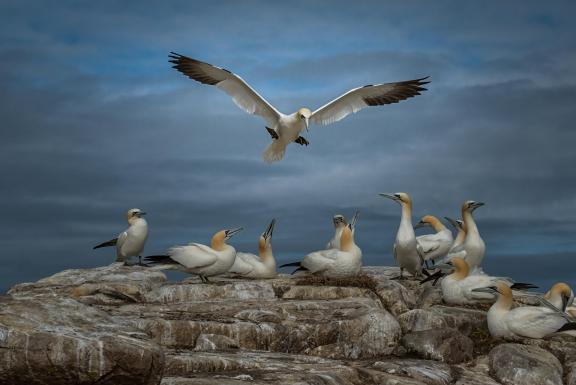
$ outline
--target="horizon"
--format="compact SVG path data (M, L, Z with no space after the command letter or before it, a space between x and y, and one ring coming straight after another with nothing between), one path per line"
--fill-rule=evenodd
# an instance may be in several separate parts
M414 200L413 224L423 215L459 217L460 204L469 198L487 203L474 213L487 248L484 264L487 273L537 283L544 292L554 280L576 284L570 258L576 258L576 168L574 105L576 101L576 27L571 19L576 4L560 1L553 6L530 0L474 5L449 0L432 4L334 1L329 8L319 1L291 1L283 3L214 1L209 4L139 2L120 6L109 1L81 4L70 1L51 4L25 1L0 4L0 70L2 129L0 165L4 178L0 198L1 293L16 283L34 281L65 269L93 267L114 262L114 250L91 250L95 244L113 238L126 227L125 211L136 206L148 212L150 232L144 255L156 254L178 244L208 242L213 231L242 225L246 229L230 242L240 251L255 252L257 238L274 216L278 221L273 243L279 265L323 247L333 234L331 219L337 212L349 217L360 209L357 237L367 265L393 265L392 248L400 217L400 207L376 195L380 192L408 191ZM168 55L171 50L237 73L278 109L286 114L305 106L313 110L349 90L363 85L430 77L427 92L396 104L368 108L329 126L310 125L309 146L289 145L284 160L267 166L260 155L270 140L263 119L242 112L221 90L192 81L170 67Z

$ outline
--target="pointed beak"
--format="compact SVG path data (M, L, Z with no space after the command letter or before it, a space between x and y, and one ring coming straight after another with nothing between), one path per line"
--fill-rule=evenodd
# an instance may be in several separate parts
M305 125L306 131L309 131L309 119L305 117L304 119L305 121Z
M238 228L237 228L229 230L226 231L226 238L229 239L233 236L239 232L243 230L243 229L244 228L240 227Z
M416 229L424 227L428 225L428 223L427 222L419 221L414 227L414 229Z
M475 209L484 205L486 204L482 202L474 202L472 205L473 208Z
M142 211L140 213L139 211L136 215L139 217L144 216L148 213Z
M393 200L396 201L399 199L393 194L387 193L379 193L379 195Z
M443 217L457 230L459 229L459 225L458 225L457 221L449 217Z
M266 230L263 235L264 239L266 239L267 240L272 238L274 228L276 221L277 220L273 219L272 220Z
M354 229L359 216L359 211L356 211L350 223L350 229L352 230Z

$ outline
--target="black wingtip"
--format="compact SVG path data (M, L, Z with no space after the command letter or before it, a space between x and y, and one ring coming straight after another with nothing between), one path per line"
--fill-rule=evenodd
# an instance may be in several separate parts
M99 244L93 247L93 250L100 248L107 247L111 247L116 245L117 243L117 238L110 240Z
M439 270L433 274L429 275L424 279L420 281L420 284L423 284L429 281L436 281L441 278L445 275L441 270Z
M556 331L558 332L573 330L576 330L576 322L569 322L565 324L561 327L561 328Z
M538 288L538 286L528 283L515 283L510 286L511 289L521 290L525 290Z
M288 267L297 267L301 266L301 263L299 262L294 262L290 263L284 264L280 266L279 267L279 268Z
M302 266L300 266L290 274L292 275L298 272L299 271L308 271L308 269Z

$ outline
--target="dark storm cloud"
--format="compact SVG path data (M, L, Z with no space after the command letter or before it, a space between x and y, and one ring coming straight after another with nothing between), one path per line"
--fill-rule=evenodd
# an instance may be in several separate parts
M4 270L0 274L0 288L21 280L32 280L67 267L93 266L111 261L111 250L91 252L91 245L111 237L124 228L124 212L132 206L148 210L152 231L146 252L160 252L175 243L209 240L211 233L223 227L246 226L245 233L234 240L239 249L254 250L256 238L273 216L279 219L273 247L283 262L322 247L331 234L330 218L337 211L349 216L357 209L362 210L357 237L368 264L392 263L389 250L397 228L399 206L376 195L382 191L408 191L414 196L416 217L429 213L458 217L460 203L469 198L488 202L477 214L490 257L509 260L546 254L563 261L576 250L574 238L576 203L574 107L576 95L574 4L567 1L548 6L538 2L512 2L478 5L448 1L437 3L331 2L330 8L322 1L276 3L216 1L209 4L140 2L60 2L56 5L32 1L0 4L0 113L1 117L0 166L2 173L0 240ZM329 127L314 127L307 135L311 147L290 146L283 162L268 166L259 157L269 140L262 120L239 111L225 94L187 79L169 68L167 53L172 50L224 66L241 75L284 113L304 106L317 107L355 86L431 75L433 81L425 95L381 109L369 109ZM558 263L551 271L566 280L575 280L567 270L562 277ZM486 266L499 273L503 264Z

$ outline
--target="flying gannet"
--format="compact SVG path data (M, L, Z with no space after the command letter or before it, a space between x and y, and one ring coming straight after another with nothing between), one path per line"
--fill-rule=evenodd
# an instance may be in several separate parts
M399 278L403 279L403 272L405 269L414 276L419 276L421 273L421 269L423 262L422 252L418 245L412 223L412 201L410 197L407 193L400 192L395 194L380 193L381 196L394 200L400 204L402 211L400 223L393 248L394 257L400 268L400 274Z
M470 268L466 261L462 258L454 257L451 261L446 263L448 269L453 269L453 272L445 277L441 282L441 286L443 299L446 303L459 305L475 303L480 301L493 300L494 296L493 293L479 292L473 290L477 288L482 288L493 285L499 281L504 283L513 289L523 290L533 288L537 288L537 286L527 283L517 283L508 278L500 277L494 277L486 275L470 275ZM432 279L429 277L422 282ZM439 266L441 269L445 266Z
M306 146L310 143L299 134L308 127L310 121L316 124L326 125L339 121L351 113L355 113L366 107L396 103L417 95L426 90L423 85L428 83L427 77L418 79L398 82L363 86L351 90L314 111L307 108L302 108L288 116L280 112L262 97L241 78L237 75L225 69L172 52L169 56L174 68L188 77L203 84L213 85L227 93L239 107L250 114L258 115L264 118L268 125L266 129L272 138L272 142L266 149L262 155L263 159L269 163L283 159L287 145L293 142Z
M272 248L271 241L276 220L273 218L269 225L265 231L259 238L258 244L259 252L259 256L248 253L237 252L234 264L229 271L230 272L243 277L261 279L273 278L277 275L276 268L276 262L272 252Z
M335 229L335 233L333 238L326 244L326 249L340 249L340 237L343 230L347 225L347 221L343 215L338 214L333 216L333 222Z
M355 244L354 237L354 229L357 216L356 214L353 220L342 230L339 249L330 249L313 252L305 256L301 262L297 262L285 264L279 267L294 266L299 267L293 272L302 271L309 271L310 273L326 277L337 278L351 277L355 276L360 272L362 264L362 250Z
M455 248L447 255L450 260L454 257L460 257L465 259L473 273L481 273L481 263L484 257L485 251L485 244L480 235L479 231L472 214L475 209L484 205L484 203L469 200L463 203L461 210L466 234L464 241L459 247Z
M129 226L126 230L119 234L117 238L102 243L93 247L95 249L106 247L116 246L117 254L116 262L123 262L128 266L130 257L138 256L140 266L141 264L141 254L148 236L148 227L147 222L143 217L146 213L136 207L127 211L127 219Z
M453 243L453 239L452 232L443 225L439 219L431 215L425 215L415 226L415 228L430 226L436 231L436 233L423 235L416 237L417 242L424 260L427 266L429 261L433 263L437 260L447 255Z
M195 274L199 276L203 282L209 282L207 278L227 273L234 263L236 255L236 249L225 242L243 229L239 228L219 231L212 237L210 246L196 243L192 243L184 246L175 246L169 249L167 255L148 256L144 258L148 264L158 269L171 269L184 271L191 274Z
M536 306L524 306L512 308L513 302L513 296L511 288L504 282L499 281L489 287L472 289L476 292L492 294L497 296L497 300L490 308L487 314L488 329L493 337L509 339L527 338L540 339L559 331L570 330L576 329L576 323L568 322L564 314L546 307Z

